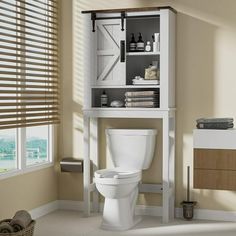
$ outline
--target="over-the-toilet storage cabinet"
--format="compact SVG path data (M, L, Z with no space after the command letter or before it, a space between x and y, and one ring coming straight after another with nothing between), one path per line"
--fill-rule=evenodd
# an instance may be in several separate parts
M151 8L100 10L84 11L83 20L84 38L83 47L84 65L85 69L84 74L84 105L83 109L84 113L84 213L88 216L92 208L96 212L99 208L98 193L95 188L94 184L91 180L90 165L92 165L92 171L99 169L98 162L98 129L97 131L98 118L133 118L162 119L163 148L162 183L158 184L150 184L140 183L140 192L159 193L163 194L163 206L162 211L163 221L167 222L174 217L174 198L175 192L174 185L174 156L175 134L175 20L176 14L175 10L170 7L153 7ZM152 108L129 108L123 107L119 108L105 107L101 107L100 102L100 97L104 90L108 96L110 102L114 100L124 100L126 91L157 91L159 98L159 102L158 107ZM131 33L135 33L137 39L138 32L141 32L145 43L152 40L151 36L155 33L160 33L160 51L154 52L129 52L129 44ZM157 61L160 69L160 85L133 85L132 80L137 75L144 76L144 69L148 67L153 61ZM90 193L93 192L93 202L90 207Z

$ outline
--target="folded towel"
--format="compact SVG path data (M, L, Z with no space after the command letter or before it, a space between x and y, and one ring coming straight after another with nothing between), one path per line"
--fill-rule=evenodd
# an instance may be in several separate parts
M213 123L211 122L216 123L216 122L219 123L224 123L228 122L229 123L233 123L234 119L231 117L227 117L225 118L200 118L195 121L198 123Z
M5 221L1 223L0 224L0 233L13 233L14 231L13 227L9 224L10 223Z
M136 102L151 101L158 101L159 99L158 97L152 96L150 97L126 97L125 102Z
M156 85L160 83L159 80L150 80L138 79L133 79L132 81L134 86L135 85L151 85L155 84Z
M131 92L129 91L125 93L125 96L128 97L141 97L154 96L158 94L158 92L156 91L133 91Z
M210 123L197 123L196 127L199 129L226 129L233 128L234 126L234 124L233 123L223 122L214 122Z
M158 103L152 101L148 101L146 102L126 102L125 105L127 107L145 107L149 108L148 107L152 108L153 107L157 107L158 105Z
M15 215L11 221L10 224L14 229L14 232L17 232L21 230L26 228L31 222L32 220L31 216L28 212L24 210L19 210L21 211L17 211Z

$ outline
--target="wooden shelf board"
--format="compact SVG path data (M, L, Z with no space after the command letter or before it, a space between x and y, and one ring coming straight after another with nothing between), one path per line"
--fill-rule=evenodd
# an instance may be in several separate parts
M159 6L154 7L150 7L134 8L126 8L110 9L99 9L85 10L80 12L84 14L89 13L119 13L124 11L127 12L131 12L148 11L158 11L164 9L168 9L176 13L178 12L173 8L170 6Z

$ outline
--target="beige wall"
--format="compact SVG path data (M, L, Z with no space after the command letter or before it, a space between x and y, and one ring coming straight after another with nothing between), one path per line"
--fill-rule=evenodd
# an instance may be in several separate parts
M236 0L174 0L170 1L138 0L89 0L79 0L75 1L72 15L72 0L62 0L62 22L63 54L62 63L63 71L62 76L63 82L62 86L63 102L63 126L61 131L60 152L60 157L67 156L83 157L82 133L83 129L82 115L83 93L83 82L86 78L82 71L84 64L83 58L87 55L81 53L83 47L82 36L83 25L81 23L80 11L86 9L95 9L170 5L178 11L177 17L176 84L177 117L176 140L176 206L185 198L186 176L186 165L192 166L192 131L195 126L195 119L202 116L232 116L236 118L236 110L234 102L236 98L235 62L236 48L236 16L235 12L236 6ZM202 208L224 210L236 210L236 192L224 191L192 190L192 198L199 202L198 207ZM131 120L127 119L121 120L104 119L99 122L100 140L101 167L105 167L105 145L104 128L109 127L157 128L162 133L160 121ZM61 174L59 181L59 199L82 200L82 175L72 174ZM144 173L144 180L148 182L158 182L161 178L161 137L159 136L157 142L157 149L152 167ZM140 203L150 205L160 205L161 197L157 195L145 194L140 197ZM72 21L75 27L74 40L72 40Z
M72 33L73 35L72 22L73 17L72 10L72 0L61 0L61 35L60 39L61 43L61 79L62 77L61 86L61 93L62 97L61 101L62 105L61 109L62 119L61 131L59 137L59 158L71 156L82 157L82 125L82 121L80 117L82 114L82 103L81 98L78 102L75 98L74 90L77 95L83 86L84 85L77 85L73 80L73 46ZM78 200L83 200L83 178L81 174L77 174L59 173L59 199ZM79 95L76 97L82 97ZM80 65L80 62L77 63Z
M30 210L36 208L53 201L57 200L58 196L57 187L58 186L57 179L57 175L53 167L52 167L26 174L8 178L9 179L0 180L0 219L12 217L17 210L23 209Z

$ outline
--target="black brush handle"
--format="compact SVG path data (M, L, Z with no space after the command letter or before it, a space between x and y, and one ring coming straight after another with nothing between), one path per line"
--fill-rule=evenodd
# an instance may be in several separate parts
M121 40L120 43L120 62L125 62L125 40Z
M189 203L190 199L190 166L187 166L187 200Z

